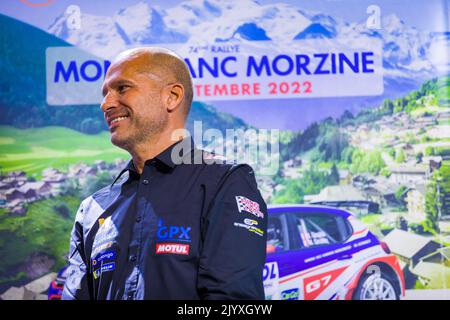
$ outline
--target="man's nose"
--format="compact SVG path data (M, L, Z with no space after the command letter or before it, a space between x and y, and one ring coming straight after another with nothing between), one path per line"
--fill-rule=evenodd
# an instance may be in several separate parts
M100 106L100 107L104 113L107 112L107 111L117 107L118 106L118 102L116 98L115 99L115 95L110 92L103 98L101 105Z

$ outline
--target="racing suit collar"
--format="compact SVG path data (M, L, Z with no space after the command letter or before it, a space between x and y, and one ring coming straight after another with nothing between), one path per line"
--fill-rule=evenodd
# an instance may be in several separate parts
M197 150L196 146L192 137L188 137L176 142L163 151L152 159L145 161L145 166L155 166L159 171L167 172L175 168L178 164L173 161L172 156L171 157L173 148L179 144L184 144L188 148L181 148L181 151L188 150L188 152L181 154L182 160L188 157L192 157L192 154L196 154L193 151ZM130 159L118 175L112 184L113 185L118 181L125 172L132 172L132 174L138 174L134 166L132 159Z
M147 160L145 163L146 166L149 163L158 167L158 164L162 164L168 168L172 169L180 163L175 162L172 157L172 153L173 149L177 146L178 150L174 152L180 151L182 152L174 155L181 157L182 162L186 157L190 156L191 152L196 149L196 147L192 137L187 137L183 139L176 142L163 151L153 159Z

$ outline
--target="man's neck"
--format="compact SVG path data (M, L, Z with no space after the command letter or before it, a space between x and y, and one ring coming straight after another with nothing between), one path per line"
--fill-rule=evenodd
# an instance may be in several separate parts
M171 133L164 132L154 135L150 138L144 143L134 146L132 150L129 150L129 152L132 157L133 164L136 170L140 174L142 174L145 163L147 160L152 159L168 148L172 145L184 138L184 136L176 137L178 138L172 137Z

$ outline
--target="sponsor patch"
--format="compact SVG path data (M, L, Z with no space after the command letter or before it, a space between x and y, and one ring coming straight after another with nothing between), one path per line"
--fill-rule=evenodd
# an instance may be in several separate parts
M188 255L189 251L190 245L186 244L172 243L157 243L156 246L156 254L173 254Z
M99 278L102 273L105 272L113 271L115 268L115 262L109 262L111 263L102 264L101 267L96 270L93 271L93 273L94 279L95 279Z
M101 271L100 268L98 269L93 271L93 275L94 279L98 279L100 276Z
M243 196L235 196L239 212L241 213L243 211L250 213L260 218L264 218L264 214L260 211L260 207L258 203L251 200Z
M99 218L98 220L100 227L100 229L111 229L114 225L111 216L110 216L106 218Z
M258 222L257 221L252 219L246 219L248 218L244 219L244 223L247 225L251 226L256 225L258 225Z
M236 222L235 221L234 226L239 227L245 228L246 229L250 232L254 233L260 236L262 236L264 235L264 231L259 228L256 227L252 225L244 224Z
M115 262L110 262L112 263L107 263L102 265L101 267L101 271L102 273L105 272L111 271L115 269Z
M111 241L103 243L94 245L93 252L92 251L92 256L94 256L94 257L100 252L109 248L113 245L113 242Z
M118 235L118 230L116 226L113 222L111 218L112 217L106 217L108 218L98 220L100 226L98 231L94 239L94 244L93 242L94 248L102 243L113 241Z
M189 242L190 244L191 240L190 235L191 227L187 226L172 226L164 225L164 223L162 219L160 219L158 225L157 238L160 242L161 241Z
M296 289L292 289L281 292L281 300L298 300L299 298L299 290L298 288Z
M112 250L111 250L104 253L100 253L96 258L92 259L92 265L95 266L99 263L105 260L111 260L115 258L115 252Z

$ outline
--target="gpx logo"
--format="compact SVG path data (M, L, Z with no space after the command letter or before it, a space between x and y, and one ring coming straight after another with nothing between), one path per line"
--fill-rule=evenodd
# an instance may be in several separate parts
M168 240L172 241L191 242L191 239L189 233L191 229L191 227L179 226L165 226L162 219L159 220L157 235L158 240L164 241L168 241Z

